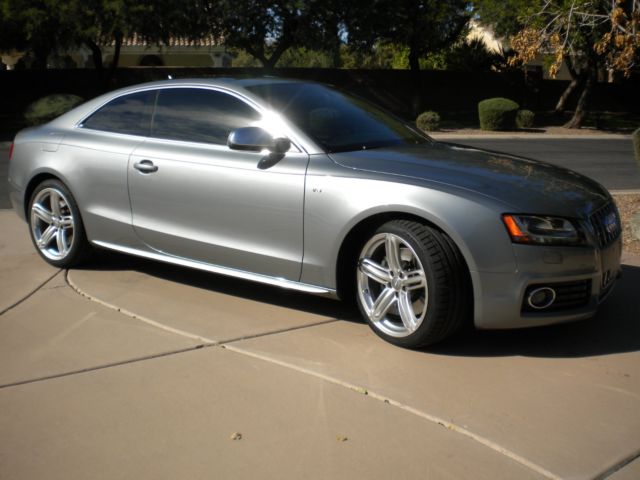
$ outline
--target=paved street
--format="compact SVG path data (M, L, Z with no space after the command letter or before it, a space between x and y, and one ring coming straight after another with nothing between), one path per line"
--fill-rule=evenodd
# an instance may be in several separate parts
M446 137L445 141L463 144L480 148L505 152L528 157L560 165L584 174L596 180L610 190L640 190L640 171L633 157L633 147L631 139L591 138L559 138L545 139L540 138L532 139L505 139L469 137L465 138L459 137L454 138Z

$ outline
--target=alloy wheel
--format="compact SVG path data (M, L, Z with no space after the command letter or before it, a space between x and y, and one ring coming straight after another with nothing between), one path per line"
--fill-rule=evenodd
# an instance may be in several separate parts
M69 253L73 245L74 238L75 222L69 201L61 191L55 188L47 187L38 192L31 205L31 229L36 246L45 257L52 260L63 260Z
M357 276L358 293L361 304L372 325L384 333L394 337L406 337L415 332L425 319L428 303L428 288L426 276L422 263L413 248L400 236L390 233L380 233L373 236L364 246L359 257Z

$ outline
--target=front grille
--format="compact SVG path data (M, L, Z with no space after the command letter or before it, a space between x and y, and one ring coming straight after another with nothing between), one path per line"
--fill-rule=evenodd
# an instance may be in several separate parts
M603 248L609 245L618 238L621 232L621 224L618 212L613 201L595 211L589 218L589 221L600 248Z
M530 285L526 290L522 307L523 312L545 313L545 312L566 310L578 308L586 306L589 302L591 295L591 289L592 281L590 279L578 281ZM530 292L541 287L548 287L553 289L556 293L556 299L549 307L542 310L533 309L527 303L527 299Z

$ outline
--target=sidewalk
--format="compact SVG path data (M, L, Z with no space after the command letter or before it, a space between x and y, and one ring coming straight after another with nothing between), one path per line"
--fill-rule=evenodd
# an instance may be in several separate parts
M561 127L542 127L525 131L486 131L478 129L466 128L427 132L430 136L437 140L443 140L467 138L498 139L580 139L630 139L631 133L614 133L592 129L585 128L581 129L569 129Z

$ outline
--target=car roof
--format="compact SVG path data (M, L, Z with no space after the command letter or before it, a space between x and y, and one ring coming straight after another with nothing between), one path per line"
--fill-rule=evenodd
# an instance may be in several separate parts
M89 100L39 128L56 133L58 128L72 128L89 115L108 102L120 96L140 91L151 90L155 88L180 87L216 87L236 92L258 104L262 103L253 93L245 88L259 85L282 84L313 84L313 82L265 76L252 78L232 78L228 77L208 78L192 78L170 79L127 86L104 94ZM293 136L299 139L308 153L318 153L322 151L302 132L292 125L295 131Z
M156 81L133 85L126 87L122 90L141 88L174 86L199 85L205 85L232 88L245 88L259 85L282 84L298 83L303 84L316 83L311 81L300 80L268 76L263 76L259 77L238 78L228 77L199 77L187 78L169 79Z
M266 76L247 78L217 77L169 79L130 85L111 91L89 100L52 121L52 125L63 126L71 126L94 110L112 99L122 95L142 90L171 87L206 86L224 88L235 91L255 100L254 95L244 88L259 85L300 83L309 85L313 82Z

